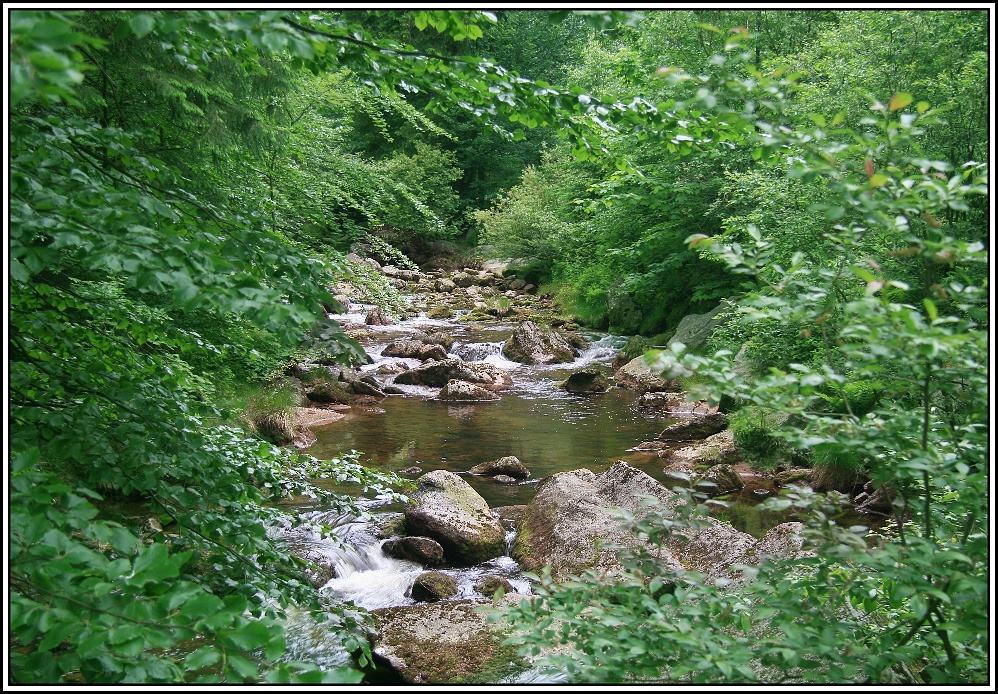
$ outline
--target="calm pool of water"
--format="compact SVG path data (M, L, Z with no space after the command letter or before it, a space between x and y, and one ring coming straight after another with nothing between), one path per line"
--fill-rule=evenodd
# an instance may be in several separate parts
M668 421L659 417L645 417L631 407L636 395L618 388L601 395L575 396L553 392L548 398L531 393L507 393L497 402L455 404L400 396L389 397L373 408L355 407L345 420L315 430L319 441L307 452L323 459L356 450L364 453L361 462L376 469L396 472L415 465L427 472L438 468L461 474L478 464L505 456L516 456L531 472L531 482L510 486L472 475L464 477L492 507L527 503L533 497L536 481L557 472L582 468L599 471L622 459L662 480L660 460L646 453L630 453L626 450L657 435Z

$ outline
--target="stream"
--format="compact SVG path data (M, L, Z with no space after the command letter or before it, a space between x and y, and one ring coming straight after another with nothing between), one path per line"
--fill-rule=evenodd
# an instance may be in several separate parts
M305 452L323 460L360 450L363 465L411 478L439 468L459 474L494 508L529 503L539 481L554 473L582 468L601 472L620 459L671 487L676 482L664 475L662 461L653 454L629 450L654 437L673 419L641 413L634 406L636 393L618 387L597 395L573 395L558 387L571 373L588 366L603 366L605 371L628 338L588 332L583 333L591 344L571 363L542 366L518 364L502 357L502 344L518 324L471 325L456 319L434 320L421 315L391 326L368 326L371 338L359 340L374 361L361 369L390 384L395 375L386 375L394 361L418 367L419 360L382 357L384 346L416 330L446 330L454 339L448 358L491 363L510 373L515 386L493 402L443 402L432 399L437 389L418 386L400 386L406 395L392 395L372 406L354 405L343 420L313 429L318 441ZM415 562L391 558L382 551L375 524L334 517L328 510L303 508L303 519L332 529L338 541L326 539L307 526L283 530L290 541L306 544L335 568L335 576L321 590L368 610L414 604L408 594L416 577L428 569ZM440 569L456 580L458 591L453 600L482 597L473 587L485 575L497 575L507 579L517 593L530 594L530 584L508 553L475 567ZM513 485L466 473L474 465L506 456L516 456L531 472L530 478ZM735 502L725 515L738 529L759 536L786 518L753 511L757 498ZM311 624L289 626L293 648L313 659L328 651L328 664L337 664L345 655L327 645ZM348 314L335 316L342 322L363 324L369 306L352 303ZM372 502L378 513L398 512L402 509ZM507 551L514 534L507 526ZM334 487L349 494L349 487ZM421 472L406 471L416 466Z

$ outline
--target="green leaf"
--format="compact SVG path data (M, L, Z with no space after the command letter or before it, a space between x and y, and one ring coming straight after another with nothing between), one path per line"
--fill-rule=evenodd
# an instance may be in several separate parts
M215 664L221 659L221 653L214 647L210 646L206 646L198 649L186 656L184 663L186 669L193 671Z
M251 661L243 657L231 653L227 656L226 663L227 667L232 668L238 676L232 679L243 680L256 679L259 675L259 671L256 665Z
M250 621L250 622L228 632L224 636L238 647L247 651L266 646L271 641L271 633L267 626L258 621Z
M156 22L156 18L148 13L141 12L134 16L129 20L129 24L135 36L140 39L147 35L155 28Z
M913 97L910 93L900 92L893 95L890 99L888 107L891 112L896 111L912 103Z
M934 302L928 298L923 298L923 304L925 305L930 321L935 321L938 316L938 312Z

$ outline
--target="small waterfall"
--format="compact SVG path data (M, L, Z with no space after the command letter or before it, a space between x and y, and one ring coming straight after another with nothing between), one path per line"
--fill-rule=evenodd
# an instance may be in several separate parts
M474 342L462 344L453 348L451 352L463 360L469 362L479 362L486 361L488 357L493 356L500 355L505 342Z
M391 558L384 554L379 544L345 548L335 563L336 577L330 580L322 589L367 609L414 604L413 600L406 596L417 576L426 569L415 562Z
M576 360L570 364L561 366L574 369L582 368L594 363L608 361L612 360L626 342L627 339L619 336L607 335L600 339L591 343L586 349L582 350Z

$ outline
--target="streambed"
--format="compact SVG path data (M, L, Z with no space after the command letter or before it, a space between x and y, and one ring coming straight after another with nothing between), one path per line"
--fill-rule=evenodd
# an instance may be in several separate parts
M318 439L306 452L324 460L360 450L363 465L413 478L439 468L461 475L493 508L526 504L533 498L539 480L556 473L585 467L599 474L620 459L671 487L677 482L664 472L663 461L653 453L632 450L641 442L651 440L675 419L636 409L636 392L614 387L602 394L574 395L559 387L570 374L591 365L607 371L627 338L584 332L589 344L572 363L543 366L521 364L504 359L501 348L518 323L475 325L458 318L438 321L421 316L391 326L365 326L360 341L373 361L361 369L404 391L369 405L354 405L343 420L313 429ZM302 507L302 519L331 530L337 539L327 539L309 525L274 530L334 570L322 591L370 610L416 605L409 593L416 578L429 569L416 562L388 557L381 548L385 538L377 523L338 518L322 508ZM493 364L511 375L514 386L494 402L438 402L435 388L395 385L393 372L421 364L416 359L384 358L382 351L389 342L405 338L416 330L445 331L454 339L447 357ZM450 599L487 598L476 587L486 575L505 578L515 593L530 594L532 587L507 549L515 533L508 532L506 554L474 567L438 569L455 580L458 592ZM725 513L734 526L757 537L787 519L781 514L763 514L755 509L757 499L748 494ZM345 662L346 654L319 636L315 626L306 621L288 625L293 651L325 653L329 663ZM511 485L467 473L476 464L513 455L530 470L530 478ZM345 324L362 325L369 306L352 304L348 314L335 317ZM381 516L402 510L373 500L370 509ZM549 677L533 671L528 677ZM351 494L351 487L337 489Z

